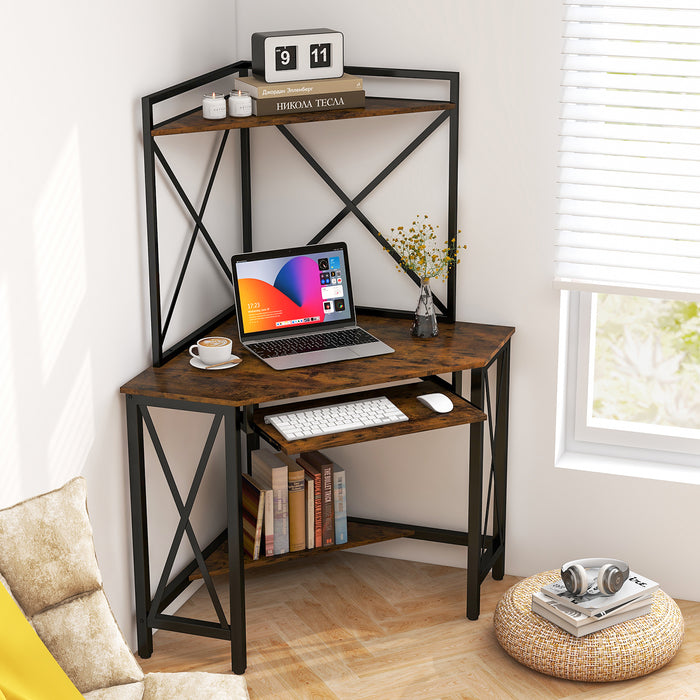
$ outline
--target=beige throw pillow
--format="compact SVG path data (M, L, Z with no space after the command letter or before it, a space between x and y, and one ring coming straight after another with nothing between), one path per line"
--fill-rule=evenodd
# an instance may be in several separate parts
M77 477L58 490L41 495L0 511L0 571L7 581L16 599L28 617L74 596L99 589L102 581L95 554L91 528L86 507L86 485L83 477Z
M148 673L145 678L143 700L163 700L167 699L190 700L245 700L249 698L246 681L243 676L198 672L178 672L174 673Z
M109 686L135 682L143 679L143 672L126 644L114 618L104 593L100 590L80 597L36 615L33 620L36 631L48 649L81 693Z

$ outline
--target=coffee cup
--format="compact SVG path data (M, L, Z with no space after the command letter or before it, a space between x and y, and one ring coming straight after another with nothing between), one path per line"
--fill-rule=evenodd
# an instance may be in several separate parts
M199 340L196 344L191 346L189 350L190 355L202 361L205 365L209 365L226 362L232 356L232 343L231 339L224 337L207 337Z

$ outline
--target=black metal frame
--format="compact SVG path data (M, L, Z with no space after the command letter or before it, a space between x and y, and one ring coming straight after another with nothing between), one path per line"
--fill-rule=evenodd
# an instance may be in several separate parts
M232 670L241 674L245 669L245 606L242 531L240 525L241 499L241 409L215 405L208 405L184 401L127 395L126 400L132 526L138 653L144 658L149 658L153 650L152 629L163 629L231 641ZM177 487L148 408L159 407L213 414L213 420L189 491L184 503ZM149 555L144 445L144 425L153 444L180 518L155 594L151 597L150 559ZM227 516L227 529L203 549L199 545L189 519L214 443L223 421L224 428ZM163 610L191 583L189 577L196 568L200 571L217 615L218 623L164 614ZM205 562L206 558L221 545L228 538L230 614L228 622ZM186 532L196 560L169 581L178 549Z
M244 572L241 518L241 477L244 465L249 463L242 451L242 436L248 424L244 409L179 400L127 395L126 400L138 649L140 657L149 658L153 652L152 629L164 629L230 641L232 671L241 674L246 669L246 638ZM510 345L509 340L487 366L470 370L470 402L486 413L490 452L489 480L485 505L483 495L484 449L484 422L470 425L468 504L468 531L461 531L350 517L355 522L413 530L412 539L467 546L467 618L477 620L480 612L480 585L490 570L496 580L504 576ZM213 419L188 493L184 501L177 488L148 407L160 407L213 414ZM144 425L160 463L180 518L155 594L151 595L145 475ZM205 548L201 548L192 529L189 517L205 472L214 440L224 423L227 512L227 529ZM200 570L218 618L218 623L164 614L163 610L191 583L190 576L196 569ZM230 617L228 623L205 563L207 556L222 544L228 534ZM170 581L176 553L186 533L196 559ZM438 377L430 377L458 394L462 394L462 372L455 372L450 384ZM246 435L247 451L258 446L258 435ZM492 396L489 372L495 363L495 397Z
M244 673L246 666L245 598L242 529L240 524L242 464L250 464L250 451L259 445L259 436L252 430L250 420L254 406L233 407L137 395L126 395L126 405L138 648L139 655L147 659L153 652L152 630L157 628L229 640L233 672ZM164 342L196 239L201 235L228 280L232 274L204 225L203 218L230 132L223 129L203 199L198 210L190 201L155 140L151 130L186 115L182 114L158 125L153 124L154 105L233 74L247 75L251 62L241 61L142 98L151 320L154 366L162 365L235 312L229 308L165 351ZM489 484L484 506L483 487L484 457L484 423L470 425L468 504L467 532L358 519L358 522L411 528L416 539L468 546L467 618L478 619L480 604L480 584L490 570L498 580L504 573L510 346L509 340L487 366L470 370L470 401L486 413L490 451ZM276 128L339 198L344 206L309 242L317 243L347 215L353 213L376 240L398 257L359 208L361 201L446 121L449 127L448 238L457 246L457 168L459 73L451 72L349 67L345 70L356 75L448 81L454 109L439 112L426 128L354 197L347 196L284 124ZM194 225L168 312L162 318L156 190L156 159L160 164L193 219ZM189 489L184 500L175 483L148 408L157 407L212 414L212 423ZM151 596L144 444L144 426L153 446L180 517L155 593ZM224 426L227 515L227 529L205 548L200 547L190 522L190 515L210 457L213 442ZM162 612L190 583L190 575L199 568L219 622L202 621ZM251 157L249 128L240 128L243 250L252 250ZM230 606L227 620L204 560L228 537ZM446 304L436 299L442 320L454 323L456 310L456 267L448 275ZM192 547L195 559L171 580L176 554L185 534ZM462 372L454 372L451 383L431 377L462 396ZM360 311L406 317L410 312L364 307ZM489 371L495 363L496 382L495 405L492 399ZM245 436L246 454L242 455L242 437Z
M215 158L201 205L197 210L189 198L157 143L152 131L196 111L191 110L154 125L154 109L156 105L213 82L234 75L247 75L251 65L249 61L241 61L142 98L142 109L150 294L151 331L153 364L160 366L179 353L197 339L234 314L233 305L166 350L165 340L196 240L201 235L226 278L231 281L232 273L204 224L203 218L228 138L229 130L222 130ZM345 71L360 76L443 81L449 82L449 101L455 105L454 109L439 112L429 125L353 198L342 190L286 125L276 125L277 129L342 202L343 207L308 243L318 243L350 213L354 214L367 230L390 254L398 264L402 265L399 255L358 206L376 187L446 121L449 127L448 160L447 237L451 251L455 253L458 245L457 208L459 72L410 70L347 66ZM156 173L157 160L192 218L194 225L168 310L163 318L160 277ZM253 246L251 168L251 149L249 128L240 128L241 194L242 244L244 252L251 251ZM439 317L443 321L454 322L456 318L456 266L452 266L447 276L447 299L445 303L433 294ZM360 307L359 312L408 316L412 312L372 307ZM421 280L414 272L404 267L410 278L419 286Z

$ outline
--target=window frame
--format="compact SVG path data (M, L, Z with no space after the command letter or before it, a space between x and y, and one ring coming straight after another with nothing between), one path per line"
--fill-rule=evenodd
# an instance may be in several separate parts
M589 419L590 394L593 384L593 365L595 334L595 305L593 301L594 292L571 291L562 293L562 305L561 322L565 331L561 338L563 346L560 350L564 370L561 374L563 415L560 415L563 441L561 452L573 452L639 461L683 465L700 468L697 457L700 453L700 438L684 436L685 429L611 420Z

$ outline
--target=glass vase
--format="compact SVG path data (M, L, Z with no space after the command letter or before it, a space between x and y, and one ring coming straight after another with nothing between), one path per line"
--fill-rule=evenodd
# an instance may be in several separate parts
M438 336L438 327L430 284L430 279L426 278L421 280L420 290L418 302L414 315L414 319L411 329L411 334L413 337L426 338Z

